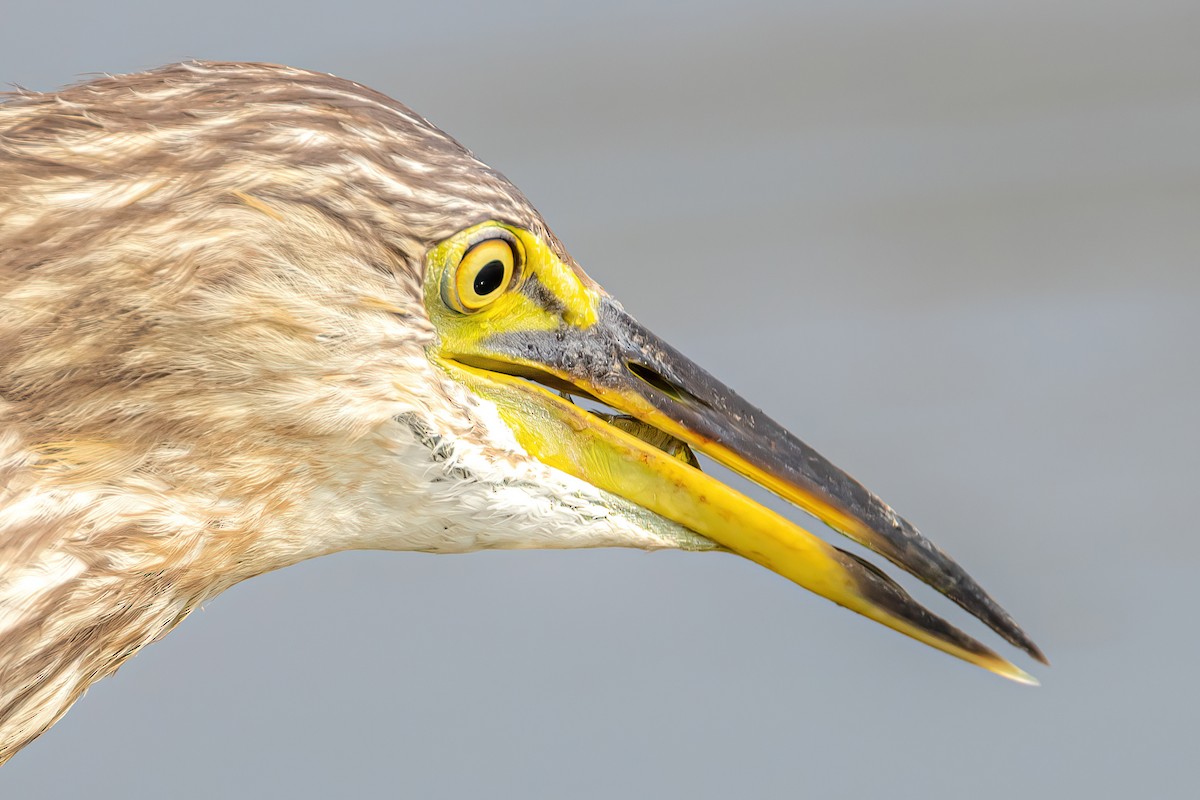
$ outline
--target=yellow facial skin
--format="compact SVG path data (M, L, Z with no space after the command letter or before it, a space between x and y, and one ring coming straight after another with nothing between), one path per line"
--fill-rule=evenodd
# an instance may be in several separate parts
M494 222L485 222L467 229L436 246L427 256L426 289L427 308L441 340L439 351L464 354L476 353L481 350L480 343L494 333L514 330L549 331L564 323L583 329L595 324L599 294L584 286L576 274L556 256L547 245L528 231ZM490 304L465 314L452 307L453 299L445 297L457 288L458 269L467 250L510 238L518 247L514 278L507 289ZM533 275L551 295L560 300L566 311L560 316L552 314L521 289L527 285Z
M741 411L730 411L704 399L719 390L737 398L705 374L690 386L661 377L655 369L637 367L652 357L664 372L670 367L658 346L641 354L629 338L615 335L611 301L586 283L541 240L525 230L489 222L466 230L435 247L428 256L425 294L429 313L441 340L430 355L449 375L495 405L523 448L541 461L670 519L822 596L933 647L1023 684L1036 682L1030 675L928 612L878 572L690 465L524 378L587 394L693 446L846 532L868 540L876 533L859 519L754 461L755 431L743 423ZM513 275L505 290L475 309L455 295L478 270L479 252L505 253L499 240L509 243L514 254ZM614 361L605 337L612 335L624 352ZM687 420L702 419L716 435L705 435Z

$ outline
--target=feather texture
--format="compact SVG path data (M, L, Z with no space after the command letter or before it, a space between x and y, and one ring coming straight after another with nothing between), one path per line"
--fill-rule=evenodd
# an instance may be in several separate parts
M422 304L423 256L432 243L486 218L522 225L560 247L528 202L505 179L406 107L361 86L324 75L268 65L189 63L137 75L104 78L50 94L18 93L0 105L0 763L52 724L88 686L172 628L199 604L240 580L317 555L353 547L458 552L485 547L704 546L685 531L525 456L495 413L432 367L424 351L435 335Z

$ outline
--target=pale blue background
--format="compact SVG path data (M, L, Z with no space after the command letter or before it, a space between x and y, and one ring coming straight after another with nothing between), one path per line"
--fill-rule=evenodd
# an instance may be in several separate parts
M91 691L59 724L0 771L0 796L10 798L421 797L1195 798L1198 698L1196 487L1200 255L1200 5L1193 2L800 2L612 3L172 2L4 3L0 18L0 79L48 90L88 72L134 70L188 57L281 61L351 77L408 102L511 177L535 201L577 258L639 317L869 485L964 563L1023 623L1055 661L1037 691L1012 685L908 642L735 557L625 552L483 554L459 558L361 552L319 560L238 586Z

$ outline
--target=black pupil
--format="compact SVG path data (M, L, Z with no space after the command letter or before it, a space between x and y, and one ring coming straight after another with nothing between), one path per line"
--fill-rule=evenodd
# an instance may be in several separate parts
M476 275L473 284L473 289L478 296L486 296L491 294L501 287L505 272L505 265L499 260L492 260L483 266Z

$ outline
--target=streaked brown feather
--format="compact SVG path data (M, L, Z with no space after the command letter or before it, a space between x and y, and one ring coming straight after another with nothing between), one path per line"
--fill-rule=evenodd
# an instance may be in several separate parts
M429 244L484 218L506 219L553 239L520 192L415 113L375 91L330 76L270 65L190 63L131 76L105 77L51 94L17 93L0 106L0 763L52 724L88 686L175 625L198 604L240 579L316 554L302 499L338 481L355 481L339 467L371 459L372 425L406 394L396 375L415 375L431 332L420 301L421 259Z

